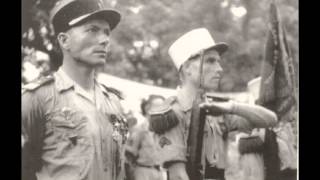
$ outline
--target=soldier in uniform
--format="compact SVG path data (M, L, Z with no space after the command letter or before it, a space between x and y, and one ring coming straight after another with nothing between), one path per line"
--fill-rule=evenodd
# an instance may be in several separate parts
M199 28L191 31L185 34L173 43L169 49L169 54L178 70L181 83L177 90L177 96L167 99L164 106L155 111L151 112L150 122L151 128L157 135L156 140L161 148L159 155L164 166L168 171L169 180L188 180L189 178L186 170L186 166L188 158L187 144L191 114L191 108L199 87L199 76L200 58L204 56L203 71L203 86L205 91L211 93L217 91L221 74L223 70L220 65L221 55L227 50L228 46L226 43L215 43L208 30L204 28ZM204 130L203 149L203 167L205 167L205 179L224 179L224 170L226 167L226 137L229 132L237 130L242 131L248 131L256 127L267 127L274 126L277 122L276 114L267 109L257 105L250 105L229 100L222 102L205 102L199 105L208 111Z
M129 136L125 146L125 152L128 168L129 169L127 177L131 178L128 180L165 180L165 173L162 167L161 168L161 163L159 155L159 147L154 139L155 133L149 130L149 125L148 121L144 120L144 121L131 127Z
M129 130L129 134L128 139L126 143L125 150L125 154L127 158L128 174L129 180L166 180L166 173L161 166L160 158L158 153L159 147L154 139L155 133L150 131L148 117L151 110L161 105L165 99L165 98L159 95L150 95L148 99L143 101L141 105L142 114L146 117L142 118L135 123Z
M149 116L149 112L152 111L153 108L157 108L156 107L161 105L165 100L165 98L163 96L159 95L153 95L153 94L149 96L147 100L143 99L140 106L141 108L141 112L144 117L145 117Z
M107 53L110 41L110 33L118 24L121 16L117 11L105 8L98 0L63 0L57 2L51 13L51 19L59 45L63 55L63 62L61 67L51 76L40 79L25 86L23 90L22 101L22 179L55 180L114 180L123 179L123 174L121 170L121 150L126 129L126 122L122 114L119 92L104 85L97 81L95 69L104 65L107 57Z

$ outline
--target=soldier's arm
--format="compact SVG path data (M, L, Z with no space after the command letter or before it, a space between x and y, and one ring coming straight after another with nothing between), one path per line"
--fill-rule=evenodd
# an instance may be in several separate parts
M43 122L40 118L43 118L43 113L41 104L38 98L32 93L28 92L22 95L22 114L21 121L22 151L22 179L36 179L35 173L40 167L41 148L42 142L41 140L43 136L44 125L40 123Z
M139 148L141 144L142 139L143 141L143 136L144 132L138 127L133 127L126 143L125 148L125 155L128 161L131 162L135 162L138 157L139 149Z
M276 125L277 123L277 117L275 113L269 110L268 109L258 105L251 105L242 103L234 102L233 103L233 107L231 111L231 114L234 114L242 117L249 121L253 126L257 128L272 127Z
M236 127L242 127L242 126L250 128L262 128L275 126L277 122L277 117L275 113L261 106L257 105L251 105L237 102L233 101L230 101L226 102L214 102L201 104L201 106L208 109L209 114L217 114L215 115L224 114L238 115L241 118L232 118L233 121L232 124L235 124Z

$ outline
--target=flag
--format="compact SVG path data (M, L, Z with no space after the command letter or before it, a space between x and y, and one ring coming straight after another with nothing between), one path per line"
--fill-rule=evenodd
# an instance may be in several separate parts
M285 29L280 20L278 10L274 1L272 1L270 5L269 13L268 32L267 42L266 42L264 59L262 66L260 90L259 95L258 104L259 104L273 111L277 114L279 121L291 121L295 119L295 113L293 113L296 109L297 101L296 94L295 75L292 56L291 51L287 42L286 33Z
M266 129L264 144L264 153L263 151L265 170L265 180L277 180L281 179L281 171L287 165L285 159L287 159L278 152L283 152L284 148L282 147L293 147L293 143L288 141L285 145L279 143L282 133L289 135L292 129L286 128L285 124L290 124L297 120L297 101L296 94L295 75L292 56L286 37L286 32L284 27L280 20L278 10L274 0L272 0L269 11L268 34L265 50L264 60L262 65L261 80L259 96L257 103L275 112L277 115L279 123L277 127L272 129ZM289 159L295 162L296 153L291 153ZM289 151L286 151L288 155L289 157Z

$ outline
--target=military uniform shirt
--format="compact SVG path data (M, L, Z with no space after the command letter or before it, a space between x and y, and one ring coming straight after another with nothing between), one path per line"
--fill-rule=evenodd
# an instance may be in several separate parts
M54 76L54 80L43 85L35 90L27 91L22 95L22 132L25 143L23 149L23 175L28 176L34 172L38 180L114 180L119 178L120 168L120 150L122 142L121 136L114 131L112 123L110 121L116 118L122 118L121 113L121 109L118 98L115 94L111 93L95 81L95 97L92 97L71 79L60 69Z
M222 138L223 134L232 131L237 130L246 132L253 129L253 125L247 120L239 116L235 115L212 116L206 115L206 123L204 128L203 151L203 156L202 161L207 160L210 166L219 168L224 169L226 166L226 154L227 142ZM161 147L160 155L161 159L165 166L167 162L187 162L187 140L188 136L191 117L192 99L188 94L184 94L179 88L176 98L171 105L179 120L179 124L175 127L169 130L163 134L157 136L156 140ZM262 127L269 122L261 122ZM224 122L223 126L219 125L218 126L219 122Z

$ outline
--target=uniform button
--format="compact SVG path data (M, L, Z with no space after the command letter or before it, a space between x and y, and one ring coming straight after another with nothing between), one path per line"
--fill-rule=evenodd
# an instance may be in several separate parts
M104 171L107 171L109 169L106 167L104 167Z

